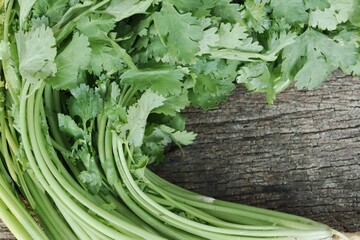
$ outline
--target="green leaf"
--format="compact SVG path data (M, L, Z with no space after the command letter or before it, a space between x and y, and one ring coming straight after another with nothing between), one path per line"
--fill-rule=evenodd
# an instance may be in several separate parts
M355 0L328 0L330 6L323 10L316 9L310 13L309 21L309 25L313 27L317 27L322 30L335 30L339 24L348 21L353 12L355 8Z
M10 44L9 42L5 43L2 39L2 41L0 41L0 58L2 65L2 70L4 74L6 77L6 82L9 88L10 86L14 91L15 92L19 93L20 91L22 82L19 75L15 65L10 63L14 62L13 61L10 49ZM20 119L15 119L15 121L19 120Z
M262 63L253 63L247 64L241 68L238 72L239 75L237 76L236 80L238 83L242 83L245 84L246 88L250 90L251 91L263 91L267 89L268 88L268 84L271 76L268 68L264 62L260 62Z
M236 76L237 62L233 61L217 60L211 61L199 62L194 70L196 71L196 74L191 74L193 78L194 82L193 88L189 90L189 98L192 104L203 108L208 109L216 107L220 102L225 100L228 96L235 88L234 81Z
M356 48L354 45L350 44L339 43L325 35L312 29L309 29L299 37L295 43L284 49L283 56L284 60L282 66L282 70L285 76L289 79L294 79L295 77L297 87L302 88L306 87L311 89L321 84L328 76L332 71L340 67L345 68L355 64L356 62Z
M268 15L270 8L267 4L269 2L267 1L252 0L248 0L244 2L244 4L246 8L245 17L248 27L256 32L262 33L270 28L270 22L271 22Z
M100 41L101 42L95 41L94 41L90 43L91 50L92 49L88 71L98 76L105 73L105 74L110 75L123 69L124 68L122 59L120 58L112 46L109 46L108 43Z
M154 13L153 17L156 28L171 57L179 62L190 63L194 62L195 56L200 50L199 45L199 41L202 39L203 33L200 23L196 17L192 17L190 13L180 14L170 3L164 2L161 11Z
M83 72L87 67L90 61L91 48L89 46L89 42L87 37L83 35L79 35L79 33L75 33L71 41L64 49L56 58L55 62L57 66L58 71L54 77L50 78L47 82L56 89L72 89L80 83L86 80L81 76Z
M86 1L70 0L70 4L69 2L70 7L66 9L66 10L54 27L57 31L58 30L63 27L68 27L73 28L76 24L76 18L83 13L90 9L93 4L91 1Z
M140 98L137 103L130 107L129 108L127 114L127 124L123 125L122 131L124 132L128 131L128 141L136 147L142 146L145 129L147 123L147 119L150 113L156 108L162 106L165 99L164 97L159 95L155 93L148 89Z
M181 81L184 77L184 73L179 69L163 69L155 70L157 69L141 70L132 70L132 69L125 72L121 77L121 79L123 84L130 84L136 86L139 90L143 91L149 88L155 92L157 92L162 95L166 95L170 94L175 95L180 95L182 86L183 85Z
M307 56L308 60L298 73L295 76L296 83L296 87L300 89L305 88L312 89L320 85L329 75L335 68L327 63L325 58L322 56L320 51L313 51Z
M102 184L101 176L99 172L96 170L85 170L87 171L82 171L79 176L79 180L83 183L86 184L86 187L89 192L93 194L97 194L99 191Z
M354 5L354 9L349 19L351 23L355 26L360 27L360 2L355 0L353 1L355 1Z
M131 171L137 178L141 179L144 177L147 166L149 162L149 157L145 155L136 154L134 158L135 158L136 163L131 165Z
M83 17L78 21L76 26L79 31L86 36L91 39L92 38L102 39L106 38L108 33L115 28L115 19L112 15L104 14L92 14L84 17Z
M356 64L350 66L346 68L342 68L342 72L343 71L348 74L350 74L354 76L360 77L360 55L359 53Z
M159 161L163 160L164 154L164 149L170 142L171 144L171 139L169 135L160 129L160 126L155 126L151 131L144 139L144 145L142 146L142 150L145 154L149 155L152 162L155 161Z
M85 84L82 84L77 87L71 90L72 97L69 102L69 112L72 117L78 116L82 119L83 125L89 120L94 118L102 112L103 106L103 101L99 93Z
M105 12L106 12L114 16L117 22L127 18L136 14L142 14L146 13L146 11L150 6L152 4L153 0L112 0L110 4L106 9Z
M218 42L216 46L220 47L233 49L240 48L245 43L242 41L246 39L250 36L245 32L248 30L247 27L243 26L238 23L232 26L230 23L221 23L220 27L219 28L218 35L220 36L220 40Z
M163 125L158 125L153 127L148 135L144 139L144 143L141 149L143 153L149 156L150 160L150 163L158 163L164 159L164 151L166 146L173 141L179 146L182 145L188 145L192 143L196 138L196 134L192 132L180 131L174 129L168 126L161 124Z
M330 5L328 1L329 0L304 0L305 4L307 9L314 10L318 9L322 11L326 8L328 8Z
M70 116L59 113L58 115L58 119L60 130L69 135L70 136L74 137L76 139L82 138L85 134L84 130L79 127L76 123L75 120L70 117Z
M33 6L36 1L37 0L19 0L18 2L20 6L19 19L20 25L20 29L23 26Z
M204 30L202 39L199 42L199 46L200 50L197 55L202 55L208 53L211 47L216 46L220 40L220 37L217 32L218 32L218 28L216 27L207 28L211 25L211 19L207 18L206 18L202 20L201 25Z
M106 95L106 99L104 102L104 112L106 116L110 119L111 129L117 131L115 132L120 132L119 128L120 129L122 125L126 122L126 108L120 104L119 105L119 100L121 95L121 91L118 84L116 82L112 82L108 88L107 86Z
M190 105L190 102L188 98L188 92L185 90L184 89L180 95L176 95L168 96L164 102L163 105L155 109L154 112L159 113L161 113L170 116L175 116L182 110L186 107Z
M55 74L57 69L54 62L56 54L56 50L55 46L56 42L53 33L50 28L44 26L44 25L39 28L33 29L25 33L20 31L15 34L19 59L19 68L21 76L30 82L35 83L40 80L43 80Z
M214 8L211 9L211 15L220 17L223 21L223 22L227 22L234 23L241 21L243 18L241 10L243 9L243 6L233 2L232 0L217 0L215 4Z
M289 24L300 23L305 23L308 21L309 15L307 11L307 8L304 2L304 0L292 0L285 3L284 2L283 0L271 0L270 5L272 7L273 11L273 15L277 18L284 18Z
M182 131L177 131L174 129L164 125L160 125L160 129L164 132L167 133L174 142L179 145L187 145L192 144L196 137L198 135L192 132Z
M191 12L197 17L209 15L210 11L215 5L217 1L218 0L199 0L195 1L191 0L169 0L169 2L175 6L178 9L184 12Z
M62 1L56 0L36 0L33 11L35 16L39 17L46 16L49 18L51 27L55 23L59 22L69 5L69 1L67 0L60 0Z

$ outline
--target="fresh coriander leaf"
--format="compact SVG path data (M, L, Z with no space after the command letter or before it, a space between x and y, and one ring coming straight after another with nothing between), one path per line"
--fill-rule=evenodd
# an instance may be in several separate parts
M310 51L307 56L308 60L301 69L295 76L296 83L296 87L300 89L305 88L312 89L320 85L329 75L332 71L336 69L332 66L328 64L325 58L320 51Z
M217 45L220 39L219 35L216 33L218 29L214 27L215 28L211 28L204 31L204 35L202 40L199 41L199 44L200 50L198 53L198 55L202 55L207 53L210 51L210 47L213 46Z
M92 49L88 71L98 76L105 73L105 74L110 75L123 69L124 67L122 59L120 58L119 57L113 47L108 45L108 43L100 41L101 42L95 41L94 41L90 43L91 50Z
M270 33L270 37L268 38L267 47L268 49L266 53L268 59L274 59L271 61L276 61L277 57L281 52L284 48L292 44L296 41L297 36L296 33L292 32L280 31L282 32L274 32Z
M139 40L138 40L136 45L136 49L141 50L136 54L134 56L134 60L137 62L143 63L147 63L151 60L153 59L158 62L162 61L163 62L174 62L167 51L167 49L159 36L158 37L158 32L156 30L154 25L151 25L148 30L141 33L142 35Z
M224 80L220 81L212 76L199 75L196 79L196 84L193 90L189 92L189 98L192 104L196 106L200 107L204 109L209 109L217 107L219 103L225 100L235 88L235 86L232 82ZM211 83L213 81L217 81L219 82L215 85Z
M200 50L199 46L199 42L202 38L203 32L199 22L197 18L192 17L190 13L180 14L170 3L164 2L160 12L156 12L153 16L155 25L160 37L167 48L171 57L179 62L190 63L194 62L195 56Z
M112 82L110 85L111 88L110 95L111 102L115 104L117 103L121 94L121 90L119 86L116 82Z
M154 109L163 105L165 98L155 93L148 89L140 98L137 103L130 107L129 108L127 114L127 123L122 127L123 132L129 131L128 136L129 143L133 144L136 148L142 146L144 134L147 121L146 121L149 115Z
M360 77L360 55L359 53L356 64L354 65L352 65L346 68L342 68L342 72L343 71L348 74L352 74L351 75Z
M217 1L218 0L200 0L196 1L190 0L169 0L169 2L175 6L175 7L183 12L192 12L194 16L200 17L201 16L205 16L209 15L210 11L215 5Z
M354 5L354 9L349 19L352 25L359 27L360 27L360 4L358 1L356 5L356 2Z
M242 83L251 91L267 89L269 80L271 76L268 67L267 67L265 62L260 62L262 63L249 63L239 69L237 79L235 80L239 83Z
M296 86L300 88L306 87L310 89L315 88L324 81L332 71L339 67L344 68L348 67L356 63L356 49L354 45L338 43L332 39L325 35L312 29L309 29L299 37L295 43L285 48L283 52L283 56L284 60L282 66L282 70L286 78L290 79L294 79L297 81Z
M221 49L223 48L232 49L236 49L241 50L247 52L259 52L264 49L262 48L264 47L260 46L258 42L253 42L253 39L249 37L250 36L246 33L247 29L246 27L241 25L237 23L233 26L229 23L225 24L221 24L219 29L218 34L220 37L220 41L219 39L218 43L214 46Z
M322 30L329 30L331 31L336 29L339 24L348 21L352 14L355 8L355 0L328 0L330 6L323 10L316 9L310 13L309 21L309 25L313 27L317 27Z
M130 169L132 173L137 177L135 178L141 179L144 177L147 166L149 162L149 157L145 155L141 154L137 154L134 156L136 163L131 165L131 169Z
M270 28L271 22L269 16L270 8L268 5L268 1L248 0L244 2L245 8L246 9L244 13L245 18L248 26L249 28L254 30L255 32L262 33Z
M192 143L196 139L196 134L191 132L181 131L176 130L168 126L162 124L157 126L153 127L148 135L144 137L144 143L141 149L144 154L148 155L150 160L149 163L157 163L161 162L164 158L164 151L166 146L173 141L179 145L187 145Z
M118 84L116 82L112 82L106 91L106 99L104 103L104 112L107 117L111 120L110 125L111 123L111 128L117 132L120 132L119 128L126 122L126 111L125 107L120 104L119 105L120 94L121 96L121 91Z
M194 1L190 0L169 0L170 3L178 9L182 10L184 12L188 12L193 11L197 9L202 7L204 3L203 4L203 0ZM216 2L213 0L212 0L212 2Z
M94 4L90 1L74 1L69 3L70 6L64 13L61 17L61 18L56 24L54 27L57 30L67 25L72 27L70 28L72 28L75 26L75 22L73 20L75 19L81 14L90 9L90 7Z
M86 143L81 141L76 141L73 147L73 151L72 155L76 158L74 159L80 160L83 165L82 169L86 168L84 169L86 170L81 171L78 177L80 181L84 184L85 188L92 194L96 194L99 192L102 185L102 177L96 160L90 149L89 144Z
M227 22L234 23L242 21L243 17L241 10L244 8L242 5L235 3L234 4L232 0L216 0L214 8L211 9L211 15L220 17L223 21L223 22Z
M62 1L56 0L36 0L33 10L35 16L39 17L46 16L49 18L50 24L51 26L55 24L60 21L60 20L64 14L69 5L69 1L67 0L60 0Z
M87 37L83 35L79 35L79 33L75 33L71 41L57 57L56 56L55 62L57 66L58 70L55 76L47 80L47 82L56 89L72 89L80 83L86 80L81 76L83 71L86 69L90 61L91 48L89 46L89 42Z
M304 0L305 4L307 9L314 10L318 9L322 11L325 9L330 7L330 5L328 1L329 0Z
M20 8L19 17L20 27L21 29L24 24L33 6L36 1L37 0L20 0L18 1Z
M243 83L248 90L256 92L263 92L267 94L267 103L272 104L275 99L277 94L285 89L291 82L289 79L283 77L278 69L273 69L268 67L265 61L258 63L249 63L239 69L238 74L236 79L238 83Z
M163 69L155 70L157 69L151 70L132 70L132 69L125 72L121 77L122 84L130 84L136 86L139 90L143 91L149 88L158 93L165 96L169 94L174 95L180 95L182 86L183 85L181 81L184 77L184 73L179 69Z
M117 22L127 18L136 14L142 14L146 13L146 11L150 6L153 2L153 0L112 0L110 4L105 11L106 12L114 16L115 16Z
M98 193L101 187L102 183L101 176L98 170L84 170L86 171L82 171L79 176L79 180L86 185L87 190L91 193L94 194Z
M74 120L70 116L59 113L58 115L58 119L60 130L64 132L70 136L74 137L76 139L82 138L85 134L84 130L79 127Z
M196 74L190 74L193 78L194 82L193 88L189 89L189 98L192 104L203 108L208 109L216 107L220 102L225 100L228 96L235 88L234 81L236 76L237 62L233 61L217 60L210 61L198 62L194 70Z
M176 115L182 110L186 107L190 105L190 102L188 98L188 92L185 90L184 89L180 95L176 95L168 96L164 102L163 105L155 109L154 112L159 113L161 113L170 116L174 116Z
M91 164L91 156L88 145L87 144L81 141L76 141L74 145L72 147L73 154L76 159L76 160L80 160L82 162L86 169L89 169Z
M89 38L95 38L95 40L99 39L103 39L107 37L108 33L115 28L115 19L112 15L104 14L92 14L81 18L77 23L76 28L83 34Z
M167 133L174 142L179 145L187 145L192 144L195 139L197 135L198 134L192 133L194 132L180 131L176 131L176 130L165 125L160 125L160 128L163 132Z
M349 74L356 76L360 76L360 36L356 30L350 31L344 30L340 31L337 35L333 37L333 40L342 45L352 45L356 48L358 53L357 55L357 59L356 64L351 65L347 67L342 65L341 69L344 73Z
M12 88L15 92L19 93L19 92L21 88L21 81L19 78L18 71L15 66L14 61L12 58L12 56L10 48L10 44L3 41L0 41L0 59L1 61L4 74L6 77L6 82L8 86ZM17 121L20 119L16 118L13 120Z
M55 49L56 42L53 33L50 28L46 27L44 25L39 28L32 29L28 32L19 31L15 35L17 46L19 61L19 68L21 76L30 82L35 83L40 80L43 80L54 75L57 71L56 66L54 62L56 54L56 47Z
M201 55L200 56L209 52L211 46L216 46L220 40L220 36L217 34L218 28L216 27L212 27L208 28L210 25L211 27L211 19L207 18L205 18L201 21L201 25L204 30L202 39L199 42L199 46L200 50L197 55Z
M218 42L217 46L232 49L241 48L241 45L243 45L243 40L247 39L250 36L245 32L248 30L247 27L243 26L238 23L232 26L230 23L225 23L227 24L222 23L219 28L218 35L220 36L220 40ZM260 51L262 50L261 48Z
M50 25L49 20L46 16L41 16L43 17L39 17L33 18L31 20L31 26L34 28L39 28L43 25L45 25L47 27Z
M212 58L222 58L231 60L246 61L253 61L260 58L260 59L265 58L264 60L274 61L278 52L274 53L269 53L269 56L261 54L257 54L263 50L263 46L260 45L259 42L253 40L246 31L248 30L248 28L237 23L233 26L229 23L225 24L221 24L218 33L220 40L213 46L208 46L209 48L208 52Z
M288 1L285 5L283 0L271 0L270 5L272 7L273 11L273 15L277 18L284 18L289 24L300 23L305 23L308 21L309 15L307 11L307 8L304 2L304 0L296 0Z
M72 97L69 102L69 112L72 117L79 116L82 120L83 124L86 124L87 121L94 118L102 112L103 105L103 101L99 93L92 88L85 84L82 84L77 87L71 90Z

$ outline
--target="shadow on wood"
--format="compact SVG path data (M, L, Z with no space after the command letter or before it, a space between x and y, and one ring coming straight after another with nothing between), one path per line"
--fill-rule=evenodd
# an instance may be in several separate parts
M341 231L360 231L360 79L343 76L339 73L335 73L329 80L318 89L310 91L302 91L290 89L279 95L274 105L270 106L266 105L264 95L250 93L239 87L226 103L222 104L220 108L209 111L204 111L192 108L185 112L188 129L199 133L197 141L192 145L183 149L183 154L178 148L168 152L166 162L155 168L155 172L174 183L197 192L218 198L287 212L308 217L325 223Z

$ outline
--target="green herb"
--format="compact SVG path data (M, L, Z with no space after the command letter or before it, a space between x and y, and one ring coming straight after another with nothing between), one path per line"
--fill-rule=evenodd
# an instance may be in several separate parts
M229 0L109 0L95 1L9 0L1 1L0 24L0 61L0 123L1 127L0 150L0 217L18 239L286 239L328 239L333 235L344 236L323 224L297 216L213 199L177 187L152 173L146 166L163 161L167 144L188 145L195 141L196 134L185 130L185 123L180 111L191 105L208 109L216 107L230 95L238 83L243 84L251 91L267 93L267 103L273 103L277 94L293 83L299 88L313 88L319 86L338 67L347 74L360 75L359 34L359 13L360 5L358 0L294 0L286 4L278 0L252 0L233 2Z

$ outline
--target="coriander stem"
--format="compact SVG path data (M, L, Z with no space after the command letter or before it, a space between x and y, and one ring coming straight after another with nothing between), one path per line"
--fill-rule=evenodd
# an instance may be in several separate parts
M0 198L0 218L14 235L18 240L26 240L31 239L35 236L30 234L18 220L11 212L7 207L7 206Z

